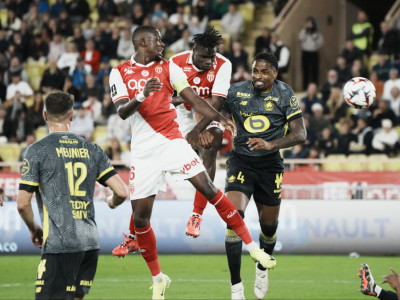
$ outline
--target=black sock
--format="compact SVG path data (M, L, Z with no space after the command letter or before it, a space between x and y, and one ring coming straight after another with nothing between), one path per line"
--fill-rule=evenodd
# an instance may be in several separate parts
M259 236L260 248L270 255L274 254L273 253L274 248L276 244L276 229L277 231L278 224L272 225L273 226L261 224L261 221L260 223L261 230ZM261 266L261 264L257 264L258 268L261 270L267 270Z
M382 289L382 290L378 298L382 300L398 300L397 294L391 291L387 291Z
M241 282L240 272L241 268L242 241L238 235L228 226L226 230L225 241L225 245L228 264L230 270L231 280L231 284L234 285ZM244 213L240 210L239 212L243 219Z

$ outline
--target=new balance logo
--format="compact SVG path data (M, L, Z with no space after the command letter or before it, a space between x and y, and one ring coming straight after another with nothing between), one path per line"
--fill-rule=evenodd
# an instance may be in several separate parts
M228 219L233 217L237 212L237 210L233 210L235 211L230 212L227 216Z
M196 157L194 160L193 160L188 164L184 164L183 169L180 170L181 173L185 174L187 172L193 167L199 164L200 164L200 163Z

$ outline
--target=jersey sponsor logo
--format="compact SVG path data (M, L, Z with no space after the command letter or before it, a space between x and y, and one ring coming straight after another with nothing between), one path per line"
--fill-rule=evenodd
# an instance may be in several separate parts
M115 97L117 95L117 91L116 86L114 83L111 87L111 93L112 97Z
M273 101L279 101L279 98L278 97L268 96L267 97L263 99L266 101L270 100Z
M237 92L237 97L246 98L250 98L251 96L251 94L249 93Z
M22 171L21 169L21 174L24 175L28 173L30 169L30 165L28 160L26 158L23 160Z
M145 85L147 81L146 79L140 79L138 82L136 79L132 79L128 81L127 87L132 90L138 90L139 94L142 90L143 91Z
M211 82L215 79L215 72L212 70L210 70L207 75L207 79L210 83Z
M255 115L247 118L244 122L244 127L248 132L252 133L256 133L263 132L269 129L270 125L270 121L269 120L266 116L262 115Z
M292 109L295 109L299 107L299 103L296 97L294 96L293 95L290 99L290 105Z
M193 80L193 81L195 84L199 84L200 82L201 81L199 77L195 77Z
M63 136L61 140L59 140L59 143L68 144L78 144L78 140L76 139L71 139L66 136Z
M242 100L239 104L244 106L247 105L248 101Z
M185 72L191 72L192 70L192 68L190 67L184 67L183 70Z
M270 101L268 101L264 106L265 110L268 111L272 111L274 107L274 104Z
M124 71L125 74L134 74L134 71L130 69L125 68Z
M188 164L184 164L183 168L179 171L184 174L187 172L193 167L199 164L200 164L200 163L196 157L194 160L193 160L189 163Z
M159 65L158 64L155 68L156 73L161 74L162 72L162 67Z
M76 286L74 285L70 285L72 286L66 286L66 291L69 292L75 292L76 290Z
M81 286L92 286L92 282L94 282L92 280L88 281L89 280L81 280L80 283Z
M208 97L210 94L210 89L209 87L205 87L199 86L201 87L195 86L191 86L196 93L201 97Z
M146 70L142 70L141 74L144 76L149 76L149 72Z
M235 211L231 211L227 216L228 219L233 217L237 212L237 210L233 210Z

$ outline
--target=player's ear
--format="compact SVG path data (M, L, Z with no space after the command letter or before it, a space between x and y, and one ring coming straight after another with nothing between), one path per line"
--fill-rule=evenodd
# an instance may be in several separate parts
M43 113L43 117L46 122L48 122L48 119L46 110L44 110Z
M278 75L278 71L274 70L276 71L273 71L273 75L275 81Z
M70 114L69 118L71 122L73 121L74 113L72 109L70 112Z

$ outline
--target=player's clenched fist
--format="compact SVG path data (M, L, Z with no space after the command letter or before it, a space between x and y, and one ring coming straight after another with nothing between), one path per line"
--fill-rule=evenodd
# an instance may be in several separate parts
M259 149L266 150L272 150L274 146L274 145L269 142L268 142L261 138L249 138L247 142L248 146L250 149L251 150Z
M143 90L143 95L146 97L148 97L152 92L159 91L161 90L163 83L162 84L158 78L150 78L146 83Z
M236 126L233 122L233 121L227 118L223 117L224 118L221 118L220 122L224 128L229 130L232 134L233 139L235 136L236 138L237 132Z

